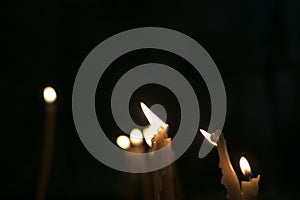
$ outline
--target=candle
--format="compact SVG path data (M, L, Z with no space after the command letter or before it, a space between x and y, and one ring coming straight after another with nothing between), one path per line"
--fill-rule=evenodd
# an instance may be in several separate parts
M152 190L150 182L149 183L150 178L148 173L141 174L129 173L128 176L127 186L126 193L126 198L131 200L134 199L138 199L136 193L138 190L139 186L141 187L142 191L142 196L144 200L149 200L153 199L152 196ZM143 145L143 137L142 132L138 129L134 128L130 133L130 139L126 136L122 135L118 137L116 141L119 147L120 147L125 150L136 153L144 153L145 149ZM139 164L140 164L142 169L145 163L144 160L140 160Z
M151 182L148 180L151 180L150 173L144 173L142 174L131 174L133 179L136 180L136 184L137 183L141 182L142 196L144 200L151 200L153 199L152 195L152 191ZM144 146L143 145L143 134L139 129L135 128L130 133L130 139L132 146L131 145L130 151L131 151L135 153L143 153L146 151ZM141 165L141 168L143 168L145 164L145 162L144 160L140 160L139 164Z
M127 185L125 192L126 190L126 199L131 200L135 199L135 188L137 180L136 181L137 177L133 174L129 173L127 177L129 179L126 182L126 187ZM120 135L116 140L117 143L119 147L125 150L131 151L130 150L131 147L130 140L127 136L123 135ZM126 158L125 160L127 160Z
M150 124L150 126L149 126L143 130L143 134L146 142L150 148L157 150L156 146L152 148L153 140L151 139L155 136L153 135L160 135L155 137L157 137L154 141L154 142L158 141L160 142L167 138L167 135L163 133L161 134L157 134L159 129L162 128L167 128L167 124L166 124L157 116L142 102L141 103L141 107L147 119Z
M56 107L55 102L57 98L57 95L55 91L52 87L46 87L43 92L44 101L46 102L45 111L45 125L44 142L42 158L41 162L40 171L37 188L36 198L37 200L41 200L45 199L46 190L49 178L49 177L51 166L54 145L55 133L55 126L56 120L55 122L56 114Z
M240 184L235 172L232 166L228 153L227 149L226 142L224 135L218 131L212 134L210 134L204 130L200 129L200 131L207 140L212 144L217 147L219 157L220 161L219 166L222 170L222 177L221 182L226 188L228 192L228 198L237 200L241 199L246 200L251 200L256 199L259 187L258 184L260 179L260 175L256 178L251 178L252 174L250 166L246 158L241 156L240 163L240 167L242 172L250 181L242 181L240 189Z
M218 153L220 162L219 163L219 167L220 167L222 171L222 175L221 182L225 187L227 190L227 198L231 200L241 200L242 196L240 188L240 184L236 174L233 168L228 154L225 137L222 133L220 134L219 138L217 137L218 133L218 132L211 134L210 134L205 131L201 129L200 130L200 131L209 142L215 146L217 146Z
M143 103L141 103L142 109L146 117L150 124L150 126L143 130L144 137L147 143L150 147L149 151L155 153L155 151L166 146L167 146L168 150L165 156L166 158L170 158L173 154L171 147L171 138L168 138L167 132L169 126L166 124L158 117ZM162 169L152 173L153 175L153 185L154 195L153 199L157 200L164 199L168 199L172 200L176 199L174 187L173 174L172 164Z
M240 162L240 167L243 174L247 177L249 181L242 181L242 194L244 198L242 199L247 200L251 200L256 199L256 198L259 188L258 184L260 179L260 175L259 174L257 178L252 178L252 174L250 166L246 158L245 157L241 157Z

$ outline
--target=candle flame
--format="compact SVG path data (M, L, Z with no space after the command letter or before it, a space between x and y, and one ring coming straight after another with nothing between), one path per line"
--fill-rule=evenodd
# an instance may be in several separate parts
M43 92L44 99L46 103L50 103L49 104L54 102L56 100L57 96L57 95L54 89L53 88L48 86L48 87L45 88Z
M165 127L168 125L165 123L156 115L142 102L140 104L143 111L147 119L150 124L150 126L149 126L143 130L143 133L145 140L149 147L153 146L152 145L152 139L154 136L158 131L160 127Z
M241 170L244 175L248 175L251 174L251 169L249 164L246 158L245 157L241 157L240 160L240 166Z
M141 131L139 129L135 128L136 129L132 129L132 131L130 133L130 140L133 145L141 145L143 142L143 135Z
M214 133L212 134L211 134L206 131L202 129L200 129L200 131L205 138L206 139L212 144L212 145L217 146L217 141L214 140L218 140L216 138L212 137Z
M125 150L128 149L129 149L130 145L130 141L128 137L123 135L119 136L116 140L117 144L118 144L118 146Z
M143 130L143 135L148 146L151 147L152 147L152 139L154 136L158 131L157 129L150 125L151 126L149 126Z
M142 102L140 103L143 111L147 119L151 125L157 127L157 129L162 126L163 127L164 127L167 125L156 115Z

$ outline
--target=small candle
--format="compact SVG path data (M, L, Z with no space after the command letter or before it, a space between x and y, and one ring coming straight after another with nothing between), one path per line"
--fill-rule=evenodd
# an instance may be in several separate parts
M51 166L53 152L55 136L56 111L56 107L55 102L57 98L57 95L55 91L52 87L46 87L43 92L44 101L46 102L45 111L45 125L44 142L42 158L41 162L40 171L37 188L36 198L37 200L41 200L45 199L46 192Z
M259 189L259 185L258 184L260 179L260 175L259 174L257 178L252 178L252 174L250 166L246 158L245 157L241 157L240 162L240 166L242 173L250 180L248 181L242 181L242 191L243 199L246 200L251 200L256 199L257 194Z

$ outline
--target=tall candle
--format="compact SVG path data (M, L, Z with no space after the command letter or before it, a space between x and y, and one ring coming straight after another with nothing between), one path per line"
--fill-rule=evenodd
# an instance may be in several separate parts
M129 179L127 180L126 181L126 186L125 190L126 194L125 193L126 197L125 199L129 200L133 200L135 196L135 191L136 191L134 187L135 187L136 182L136 178L130 173L125 177ZM120 148L130 151L131 146L129 137L125 136L126 135L122 135L117 137L116 142ZM125 159L125 162L127 162L128 158L127 156Z
M222 177L221 182L226 188L228 192L228 198L231 199L241 200L239 199L248 200L252 200L256 199L259 188L258 184L260 180L260 175L256 178L252 178L252 174L250 166L248 162L245 157L241 157L240 162L240 167L243 173L250 181L242 181L241 186L234 170L231 163L228 153L227 149L226 142L224 135L218 131L212 134L210 134L204 130L200 129L200 131L207 140L212 144L217 147L219 157L220 161L219 166L222 170Z
M217 147L219 158L220 159L219 166L222 170L222 174L223 174L221 181L221 182L226 188L228 192L228 198L234 200L238 200L242 199L240 187L240 184L236 174L233 168L229 157L225 138L223 134L221 134L217 142Z
M233 200L241 200L242 198L241 190L240 188L240 184L236 174L233 168L229 157L225 138L222 132L219 137L215 136L219 134L214 133L210 135L210 134L205 131L201 129L200 130L201 132L208 141L217 147L219 159L219 167L220 167L222 171L222 175L221 182L225 187L227 190L227 195L228 199Z
M243 199L246 200L252 200L256 199L259 188L258 184L260 179L260 175L259 174L257 178L252 178L252 175L251 168L246 158L245 157L241 157L240 162L240 167L242 171L242 173L250 180L246 181L242 181L242 191Z
M37 200L41 200L45 199L46 191L48 183L51 167L55 136L56 112L56 107L55 103L57 96L55 90L51 87L46 87L43 92L44 100L46 104L45 109L45 125L44 142L40 171L37 188L36 198Z
M168 130L168 125L166 124L149 109L145 104L141 103L142 109L146 117L150 124L150 126L144 130L144 136L148 145L151 147L150 150L154 155L156 150L165 147L169 149L166 152L165 158L171 158L173 154L171 147L171 138L168 138L167 132ZM172 164L166 167L153 173L153 182L154 198L155 200L168 199L172 200L176 199L174 185ZM148 141L151 137L151 143Z
M151 200L153 199L151 183L151 178L149 173L145 173L139 174L131 173L131 178L136 185L134 186L140 185L142 190L142 196L143 200ZM145 153L145 148L143 144L143 135L141 131L139 129L135 128L130 132L130 136L131 146L129 150L130 151L136 153ZM145 161L141 159L139 163L140 167L144 169Z
M130 200L137 199L141 199L136 194L138 190L137 190L140 186L142 190L142 198L145 200L151 200L153 199L152 195L152 191L151 182L148 180L151 180L151 177L149 177L149 173L140 174L132 173L128 173L127 187L126 190L126 199ZM119 136L116 141L119 147L120 147L125 150L127 150L134 153L144 153L145 149L143 145L143 137L142 132L138 129L133 129L130 133L130 138L124 135ZM142 165L139 167L143 168L145 163L144 160L140 160L138 164ZM132 163L128 163L129 165Z

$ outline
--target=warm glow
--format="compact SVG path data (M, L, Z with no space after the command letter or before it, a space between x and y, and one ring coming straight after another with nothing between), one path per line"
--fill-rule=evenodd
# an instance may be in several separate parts
M141 107L146 117L150 124L150 126L149 126L143 130L143 135L145 139L145 140L149 147L153 146L152 145L152 141L151 141L154 136L158 131L160 127L164 127L168 125L166 124L157 116L142 102L141 103Z
M57 96L56 92L55 91L52 87L46 87L43 92L44 99L46 103L52 103L56 100Z
M149 125L151 126L149 126L143 130L143 135L148 146L151 147L152 145L152 139L154 136L158 131L157 129L153 128L153 126Z
M130 147L130 141L128 137L123 135L121 136L119 136L116 140L117 143L120 148L121 146L121 148L126 150L127 149Z
M151 111L142 101L140 104L143 111L146 117L150 124L152 123L151 112Z
M215 146L217 146L217 142L212 140L211 136L213 135L211 134L206 131L202 129L200 129L200 131L205 138L212 144Z
M241 157L240 160L240 166L241 170L244 175L248 175L251 174L251 169L249 164L246 158L245 157Z
M157 129L162 126L163 128L166 124L157 116L142 102L141 101L141 106L144 113L147 119L151 125L152 126L157 127Z
M133 129L130 133L130 140L133 145L141 145L143 142L143 135L141 131L138 129L137 128Z

